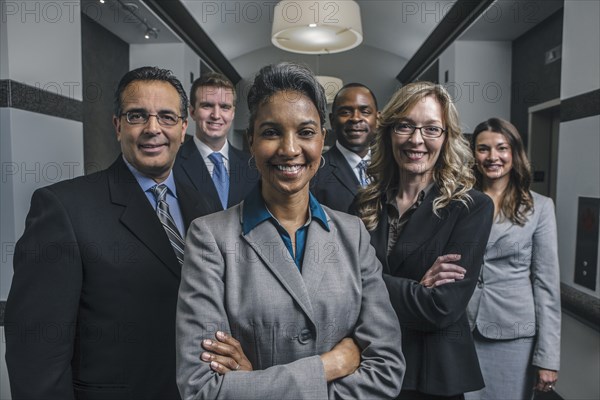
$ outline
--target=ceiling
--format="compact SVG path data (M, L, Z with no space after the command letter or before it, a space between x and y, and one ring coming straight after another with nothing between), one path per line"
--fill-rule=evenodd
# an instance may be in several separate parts
M395 78L402 69L453 6L455 0L429 1L372 0L357 0L361 10L364 40L361 45L354 49L343 53L319 56L290 53L274 47L271 42L271 31L273 8L278 1L226 1L181 0L185 7L247 83L263 65L285 60L298 61L306 64L319 74L338 76L345 82L360 82L369 86L384 103L400 84ZM562 7L563 0L498 0L461 35L460 40L510 41L518 37Z
M423 1L417 2L382 0L367 0L357 1L361 10L363 29L363 41L361 45L347 52L320 56L291 53L276 48L271 42L271 30L273 9L277 1L223 1L183 0L182 2L219 49L247 83L263 65L289 60L304 63L320 75L328 75L340 77L344 82L360 82L366 84L380 97L387 98L399 84L395 77L452 6L455 1Z
M381 0L358 0L362 17L364 39L361 47L369 46L379 50L389 52L405 59L410 58L451 7L454 1L422 1L418 3L405 1ZM225 1L183 0L182 2L201 26L211 37L224 55L231 60L265 48L271 48L271 31L273 8L278 1ZM426 10L434 11L429 14Z
M241 77L241 84L248 85L252 78L262 66L285 60L302 62L319 74L337 76L345 82L360 82L370 87L378 97L380 103L384 103L399 85L396 76L457 2L453 0L419 1L389 0L359 0L364 38L361 46L346 52L320 56L291 53L276 48L271 42L271 30L273 10L277 0L244 1L232 0L211 1L199 0L180 0L183 5ZM512 41L530 29L562 7L563 0L496 0L457 40ZM143 38L144 26L134 21L116 4L99 18L97 0L82 0L82 10L92 18L129 43L149 43ZM151 39L158 43L181 41L141 0L109 0L121 4L133 4L141 17L160 30L158 39Z
M95 22L114 34L125 42L131 44L166 43L181 42L180 38L166 25L162 22L160 18L148 8L144 2L140 0L106 0L103 5L97 0L80 0L81 11ZM157 29L158 34L156 38L145 39L144 34L149 26L150 27ZM140 21L146 21L146 25Z

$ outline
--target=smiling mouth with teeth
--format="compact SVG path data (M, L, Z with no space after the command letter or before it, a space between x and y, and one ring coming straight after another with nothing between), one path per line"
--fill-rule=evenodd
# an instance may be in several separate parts
M281 171L288 172L295 172L302 168L302 165L291 165L293 166L285 165L277 165L276 168Z
M409 157L413 158L425 156L424 155L427 153L419 152L405 151L405 154Z

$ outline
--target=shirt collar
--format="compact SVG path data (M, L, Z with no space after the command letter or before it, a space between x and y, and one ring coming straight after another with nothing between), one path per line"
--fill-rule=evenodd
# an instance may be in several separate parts
M397 204L395 200L396 195L398 191L398 187L393 187L388 189L386 193L386 204L390 205L397 209ZM434 186L434 182L431 182L428 186L421 190L418 195L415 204L420 205L424 199Z
M255 186L255 187L246 197L243 202L242 221L242 226L243 234L246 235L257 226L268 219L276 220L267 208L262 197L261 190L261 184ZM309 217L305 225L309 225L313 219L318 220L325 230L330 231L329 225L327 221L327 217L323 209L314 196L309 191Z
M134 176L139 185L145 193L146 192L158 184L154 180L144 175L140 172L122 156L125 163L128 168ZM172 171L171 169L167 178L160 184L165 184L167 187L169 192L177 199L177 195L175 182Z
M367 154L363 159L357 154L349 150L342 145L338 142L336 142L336 146L340 151L344 157L352 168L356 168L359 162L364 160L369 162L371 158L371 150L369 149Z
M203 159L207 159L214 151L209 146L204 143L194 134L193 139L195 144ZM228 161L229 148L229 144L227 139L222 148L217 152L221 153L224 159Z

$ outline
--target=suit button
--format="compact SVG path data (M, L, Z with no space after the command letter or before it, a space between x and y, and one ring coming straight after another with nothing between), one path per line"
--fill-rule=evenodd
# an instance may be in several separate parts
M302 329L298 337L298 341L302 344L306 344L307 343L312 339L312 335L311 331L307 328L303 328L305 329Z
M477 283L477 287L481 289L482 287L483 289L484 283L482 281L478 281Z

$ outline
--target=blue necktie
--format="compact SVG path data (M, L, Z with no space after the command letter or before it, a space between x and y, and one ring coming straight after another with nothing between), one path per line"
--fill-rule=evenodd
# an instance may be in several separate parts
M229 177L226 170L223 160L222 153L214 152L209 155L209 159L213 162L214 166L212 177L214 183L218 193L223 209L227 209L228 197L229 181Z
M156 211L159 219L163 226L180 265L182 265L184 256L184 242L169 211L169 206L166 200L166 196L168 188L164 183L153 187L151 190L155 197L157 202L157 206Z
M365 187L369 184L369 180L366 173L368 165L368 161L364 160L361 160L357 165L357 166L359 170L359 178L361 187Z

